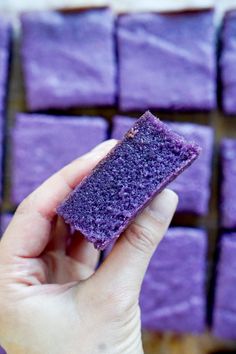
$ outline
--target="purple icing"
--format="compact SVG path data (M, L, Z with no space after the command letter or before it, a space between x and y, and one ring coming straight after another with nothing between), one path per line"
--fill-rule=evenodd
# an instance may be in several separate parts
M4 233L12 219L13 215L9 213L5 214L7 213L1 215L1 232Z
M207 126L188 123L172 123L168 122L167 125L177 133L184 136L188 141L193 141L202 147L202 153L197 161L187 170L182 173L170 186L179 196L178 212L191 212L200 215L206 215L209 209L210 189L210 183L212 172L212 166L213 142L214 138L213 129ZM112 138L120 140L126 131L131 127L134 122L133 118L119 116L113 117L113 123Z
M65 108L75 106L112 105L115 101L115 61L114 38L114 16L109 9L99 9L70 14L64 14L57 12L40 12L25 13L21 18L23 35L22 44L22 57L28 107L32 110L52 108Z
M103 249L117 238L133 219L156 194L160 192L195 160L199 154L200 148L195 144L190 144L181 137L173 132L163 123L149 112L146 112L134 125L125 136L123 140L112 151L70 195L58 209L58 213L75 229L83 233L86 238L94 244L96 248Z
M236 140L230 139L224 139L221 144L222 181L221 192L221 223L223 227L228 228L232 228L236 227L236 192L235 188L236 176Z
M216 291L214 311L213 332L216 336L221 338L235 340L236 338L236 296L235 298L236 290L236 256L235 258L236 250L236 233L227 235L223 235L221 242L221 250L220 259L218 265L218 275L216 287Z
M12 199L13 203L18 204L30 193L46 179L69 162L87 152L106 139L107 127L107 123L103 118L97 117L60 117L35 114L18 114L16 118L16 124L12 132L13 144L12 179Z
M222 88L222 103L225 113L230 114L236 114L236 102L235 98L236 94L236 72L235 68L236 54L236 11L230 11L226 13L224 18L222 32L222 46L220 60L220 69Z
M148 13L142 14L132 14L121 16L118 21L118 42L119 66L119 97L120 107L123 111L152 108L182 110L210 110L216 106L216 80L215 57L215 31L213 21L213 11L197 11L191 13L157 14Z
M205 329L205 280L207 239L205 231L197 229L185 228L173 228L168 231L152 258L142 286L140 302L142 317L142 328L157 331L166 331L194 333L203 333Z
M0 354L7 354L3 348L1 346L0 349Z

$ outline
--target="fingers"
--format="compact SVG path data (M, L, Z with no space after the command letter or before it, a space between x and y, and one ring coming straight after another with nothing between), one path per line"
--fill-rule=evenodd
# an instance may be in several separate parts
M65 167L51 177L22 202L18 208L1 242L0 249L0 257L12 256L29 257L37 257L43 252L50 239L51 224L53 219L56 214L56 209L58 206L74 188L116 144L116 140L111 140L101 144L89 153L81 157Z
M164 190L161 194L156 197L152 202L134 222L129 227L116 243L112 251L104 263L100 267L94 276L99 283L101 287L113 287L113 291L117 291L114 289L124 289L133 291L138 295L147 268L150 260L156 248L166 232L177 206L178 198L176 194L169 190Z
M94 248L94 246L90 243L78 232L76 232L73 236L73 238L68 250L67 255L79 262L89 267L94 270L97 267L100 255L100 252Z

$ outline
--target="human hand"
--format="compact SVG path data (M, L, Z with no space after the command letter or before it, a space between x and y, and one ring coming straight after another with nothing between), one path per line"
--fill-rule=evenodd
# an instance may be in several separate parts
M143 353L141 337L140 312L138 301L141 284L150 259L158 244L165 233L177 205L177 197L173 192L166 190L159 195L154 200L122 235L103 264L95 271L100 253L77 232L72 236L68 227L56 214L56 208L70 192L112 148L116 142L109 141L100 145L89 153L71 163L49 179L21 203L15 214L0 243L0 342L10 354L97 354L101 353L114 354L138 354Z

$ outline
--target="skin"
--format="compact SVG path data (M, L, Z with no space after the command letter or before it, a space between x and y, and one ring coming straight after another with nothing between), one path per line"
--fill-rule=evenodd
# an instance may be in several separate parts
M22 202L15 214L0 243L0 342L9 354L100 354L139 354L143 353L141 336L140 309L138 303L141 284L150 259L166 231L174 214L179 199L173 191L165 190L159 195L152 202L121 236L110 254L100 267L95 271L100 253L77 232L71 237L68 227L56 214L56 208L72 190L110 150L117 142L113 140L100 145L89 153L71 163L50 178Z

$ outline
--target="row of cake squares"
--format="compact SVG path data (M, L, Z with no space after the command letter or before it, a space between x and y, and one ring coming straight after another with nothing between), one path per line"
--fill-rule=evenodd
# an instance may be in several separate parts
M205 10L189 12L125 14L116 18L110 9L91 9L77 13L39 12L24 13L21 17L21 50L27 105L30 110L63 109L70 107L114 105L118 101L120 109L124 111L151 108L173 110L211 110L217 106L216 53L216 33L213 10ZM236 12L232 11L226 15L221 37L222 41L220 60L223 106L226 113L236 113L236 104L234 98L236 90L235 86L236 68L235 62L236 52L235 40L236 24ZM4 92L5 86L2 81L6 74L4 64L0 69L0 93ZM2 36L6 30L0 26L0 44L6 53L6 46Z
M207 270L208 266L207 261L207 257L208 239L206 231L202 229L197 229L185 227L171 227L168 231L152 258L145 276L142 286L140 301L142 324L142 329L160 332L171 332L200 334L204 333L209 324L207 320ZM236 234L224 234L221 239L220 244L220 255L217 267L216 279L215 296L211 325L213 334L219 338L230 339L236 339L236 303L234 295L236 291L236 261L235 257L236 245ZM3 214L1 218L1 227L3 233L12 219L12 214ZM105 251L105 258L109 256L111 249Z
M53 116L49 115L20 113L16 116L16 120L11 132L11 160L10 166L11 188L11 200L14 205L18 204L47 178L55 172L74 159L89 151L95 146L108 138L108 122L101 117L85 117ZM203 152L198 161L172 183L171 187L179 194L180 198L178 209L179 212L187 212L205 216L208 212L211 189L212 157L213 153L214 137L213 129L208 126L189 123L172 123L168 122L169 126L178 133L185 136L188 139L196 142L203 147ZM111 138L120 140L126 132L133 124L135 119L116 115L113 119Z

